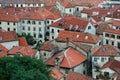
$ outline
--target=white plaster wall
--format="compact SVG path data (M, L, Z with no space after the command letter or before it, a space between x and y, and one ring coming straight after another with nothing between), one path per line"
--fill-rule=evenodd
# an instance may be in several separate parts
M61 30L65 30L61 28L58 28L50 26L50 40L52 40L52 36L54 36L54 39L58 37L58 29L60 31ZM54 29L54 33L52 33L52 29Z
M94 26L89 22L84 32L87 32L92 34L96 34L96 30ZM91 26L91 29L88 29L88 26Z
M19 46L19 42L17 41L11 41L9 42L8 42L0 43L7 48L9 50L15 46Z

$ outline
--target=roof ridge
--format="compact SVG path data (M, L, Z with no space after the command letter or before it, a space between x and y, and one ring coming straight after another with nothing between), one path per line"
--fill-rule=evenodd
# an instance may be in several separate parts
M71 48L68 48L68 49L64 51L64 54L67 60L70 67L71 67L71 65L66 54L66 52Z

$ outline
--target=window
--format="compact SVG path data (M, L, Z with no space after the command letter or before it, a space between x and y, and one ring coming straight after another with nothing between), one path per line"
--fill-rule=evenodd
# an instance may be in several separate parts
M112 41L112 45L114 45L114 41Z
M1 21L0 23L1 25Z
M23 25L22 30L25 30L25 27Z
M12 24L15 25L15 22Z
M59 34L59 29L58 32Z
M36 37L36 34L34 32L34 37Z
M49 26L46 28L49 29Z
M101 62L104 62L104 58L101 58Z
M69 12L71 12L71 9L69 9Z
M30 24L30 21L28 19L27 24Z
M49 21L47 21L47 24L49 24Z
M94 62L97 62L97 58L94 58Z
M83 74L85 74L85 70L84 69Z
M7 24L9 25L9 21Z
M77 11L79 11L79 8L77 8Z
M41 22L39 21L40 26L41 24Z
M24 19L22 22L23 23L25 23Z
M30 27L28 27L28 31L30 31Z
M33 30L36 31L36 28L34 26Z
M111 35L112 38L115 38L115 35Z
M35 21L32 21L32 24L36 24Z
M106 32L105 37L109 37L109 33L108 35Z
M52 36L52 39L54 39L54 36Z
M117 39L120 39L120 36L117 36Z
M65 71L66 75L67 73L68 75L69 69L66 68Z
M18 7L18 4L16 4L16 7Z
M118 47L120 50L120 42L118 42Z
M88 29L91 29L91 26L88 26Z
M38 37L41 38L42 38L42 34L39 34Z
M104 76L109 77L109 72L104 72Z
M41 31L41 27L39 27L39 31Z
M46 56L46 53L44 53L44 56Z
M53 23L53 21L50 22Z
M16 31L15 27L13 30L14 31Z
M110 41L106 40L106 44L109 44L109 42Z
M10 31L10 28L8 28L8 31Z
M54 33L54 29L52 29L51 33Z

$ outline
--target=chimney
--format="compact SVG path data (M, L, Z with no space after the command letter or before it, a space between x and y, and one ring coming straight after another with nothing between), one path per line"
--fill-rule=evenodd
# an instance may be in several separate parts
M69 44L69 38L66 38L66 46L70 45Z
M55 66L58 70L60 68L60 64L62 61L64 57L63 55L58 55L55 59Z

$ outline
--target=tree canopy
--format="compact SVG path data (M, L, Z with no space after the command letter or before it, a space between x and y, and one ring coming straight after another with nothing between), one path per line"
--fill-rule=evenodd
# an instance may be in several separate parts
M35 42L34 37L30 34L25 34L19 35L18 33L18 37L25 37L27 41L27 42L29 45L33 45Z
M26 56L20 57L21 56L17 56L13 57L6 57L0 58L0 80L52 80L54 79L49 76L50 75L50 71L48 67L44 64L42 60L38 60L34 58L31 58Z

